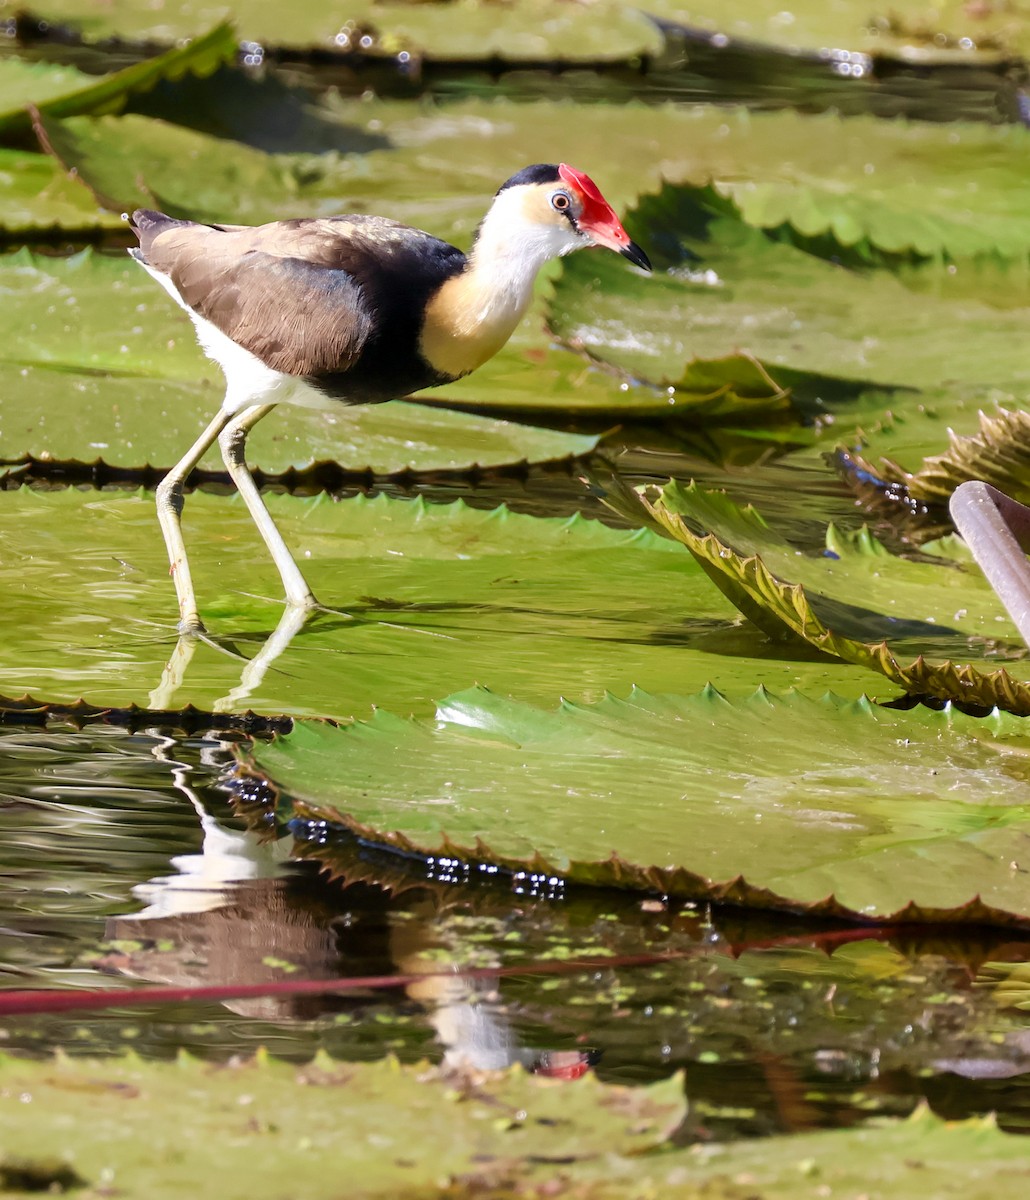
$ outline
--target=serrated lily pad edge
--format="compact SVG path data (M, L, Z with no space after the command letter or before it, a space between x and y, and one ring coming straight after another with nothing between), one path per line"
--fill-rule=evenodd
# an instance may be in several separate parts
M285 715L261 714L249 709L243 712L215 712L202 709L190 704L174 709L156 709L135 704L127 706L98 706L81 697L73 702L53 702L26 694L20 697L0 696L0 726L48 728L53 725L71 725L79 729L92 724L103 724L133 731L152 728L189 733L210 733L231 732L250 736L274 733L285 734L292 730L295 718Z
M819 619L810 604L803 585L786 583L768 569L759 554L741 555L712 533L699 535L651 489L633 490L616 478L606 484L609 506L621 515L684 545L716 586L753 623L771 638L805 643L817 651L884 676L910 696L957 704L983 715L996 709L1022 717L1030 716L1030 685L1013 677L1003 667L986 674L967 664L929 662L921 654L906 666L899 661L887 642L865 643L836 633Z
M444 832L432 843L420 843L398 830L385 830L367 824L340 810L296 797L245 757L246 747L238 747L235 779L255 782L264 790L263 812L283 820L294 839L293 856L318 862L329 879L353 882L374 878L394 894L440 882L446 883L493 882L518 891L561 893L568 885L638 892L730 907L788 913L818 920L841 921L878 928L941 925L990 926L1030 930L1030 909L1024 916L984 903L978 893L958 907L944 908L920 905L913 901L892 912L872 914L849 907L831 894L809 905L749 882L743 874L717 881L684 868L634 864L621 858L614 849L606 860L573 859L559 865L538 852L526 859L495 852L481 836L468 845ZM399 871L370 871L358 860L368 850L395 858ZM709 684L701 694L722 695ZM858 704L874 704L864 696ZM762 686L755 694L769 696ZM286 735L276 732L273 740Z
M13 1105L29 1097L39 1100L21 1112L32 1152L45 1145L49 1156L39 1164L77 1179L80 1166L95 1176L99 1164L111 1164L131 1186L161 1178L168 1165L140 1158L138 1140L150 1107L139 1102L140 1095L197 1106L222 1128L235 1131L241 1120L234 1113L245 1101L264 1113L280 1097L290 1135L308 1119L322 1152L320 1168L337 1148L323 1141L335 1110L345 1118L332 1137L346 1137L348 1109L401 1088L400 1111L413 1115L428 1104L442 1103L456 1141L446 1148L450 1168L428 1188L411 1189L411 1168L433 1169L435 1159L420 1145L410 1161L383 1162L385 1176L370 1187L358 1184L360 1195L465 1195L469 1180L457 1170L489 1148L481 1161L496 1162L512 1129L524 1125L529 1112L545 1117L569 1105L563 1121L543 1120L535 1136L543 1149L565 1140L565 1154L559 1161L525 1155L525 1136L518 1155L505 1162L506 1179L524 1181L539 1195L527 1173L541 1167L549 1182L595 1194L591 1180L608 1179L616 1188L602 1187L603 1194L702 1196L714 1185L719 1195L743 1195L730 1182L741 1170L761 1162L767 1144L777 1152L767 1184L779 1195L811 1174L819 1178L846 1146L861 1155L875 1154L894 1185L898 1171L918 1177L927 1155L910 1137L972 1134L975 1141L960 1144L978 1178L996 1183L1026 1174L1017 1137L1001 1131L993 1114L948 1122L922 1101L907 1117L869 1121L852 1130L817 1130L732 1146L714 1142L703 1155L674 1137L687 1102L683 1072L638 1086L602 1080L592 1070L574 1084L574 1093L515 1065L504 1070L477 1074L444 1070L425 1059L404 1064L391 1054L374 1063L340 1061L321 1051L307 1063L285 1062L262 1049L223 1066L180 1052L175 1062L147 1062L130 1052L109 1059L57 1056L39 1061L0 1057L0 1077ZM109 1120L104 1139L83 1151L92 1091L101 1095L100 1110ZM311 1148L290 1139L280 1145L300 1179L310 1178ZM579 1153L568 1157L569 1122L606 1141L602 1153L587 1140ZM70 1120L71 1145L50 1157L48 1143L72 1111L82 1108L83 1118ZM243 1165L248 1142L232 1136L220 1152ZM36 1154L21 1161L17 1149L0 1155L0 1168L36 1165ZM177 1176L161 1194L170 1194L191 1176L174 1158ZM171 1133L157 1139L158 1155L173 1146ZM50 1114L47 1095L59 1097L61 1113ZM202 1155L192 1171L203 1176ZM250 1130L251 1136L266 1137L264 1129Z
M912 902L893 912L871 916L842 904L832 893L812 904L804 904L766 888L754 886L742 875L717 882L682 867L641 866L622 860L614 850L608 860L573 860L561 867L538 853L527 860L496 854L479 836L471 846L456 842L445 833L435 846L418 845L402 832L375 829L340 811L297 800L278 790L268 777L257 773L254 777L277 792L279 805L291 804L295 815L289 826L295 839L294 855L319 861L330 879L349 879L345 857L334 853L334 848L346 851L355 837L365 847L388 851L432 868L440 858L450 860L449 871L455 878L498 870L507 873L516 887L527 881L545 879L555 887L572 885L633 891L732 907L787 913L819 920L844 921L880 928L888 926L967 925L1030 929L1030 913L1021 916L984 903L978 894L957 908L925 907ZM411 887L425 886L425 875L412 870Z

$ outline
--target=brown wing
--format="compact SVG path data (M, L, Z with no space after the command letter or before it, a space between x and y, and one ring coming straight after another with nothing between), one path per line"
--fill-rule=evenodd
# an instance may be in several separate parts
M133 213L133 226L140 239L142 260L170 278L186 304L272 368L293 375L309 376L345 372L357 359L376 325L374 290L367 279L379 259L392 257L401 247L410 252L413 242L439 243L429 235L380 218L363 216L287 221L258 227L206 226L144 211Z

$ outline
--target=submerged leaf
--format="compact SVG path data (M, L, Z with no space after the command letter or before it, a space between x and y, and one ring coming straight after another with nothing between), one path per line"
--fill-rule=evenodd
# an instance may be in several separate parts
M795 693L776 699L764 691L734 703L712 689L690 696L655 695L635 690L627 697L545 711L477 689L441 701L434 722L403 720L379 710L370 720L344 727L302 722L274 743L255 746L246 757L280 786L299 817L337 825L368 840L426 856L443 854L595 884L635 887L755 905L884 919L983 919L1030 921L1025 881L1009 864L1027 861L1030 833L1028 742L1023 721L1002 714L988 720L920 709L899 713L829 695L818 702ZM319 835L309 852L332 859L331 840Z

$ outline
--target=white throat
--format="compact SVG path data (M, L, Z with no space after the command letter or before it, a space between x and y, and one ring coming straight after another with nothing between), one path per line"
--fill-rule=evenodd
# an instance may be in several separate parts
M470 254L469 274L482 281L481 287L494 303L507 308L515 305L521 315L529 301L537 273L546 262L581 247L584 240L566 223L544 224L528 219L525 210L526 197L523 188L513 187L500 193L485 216Z

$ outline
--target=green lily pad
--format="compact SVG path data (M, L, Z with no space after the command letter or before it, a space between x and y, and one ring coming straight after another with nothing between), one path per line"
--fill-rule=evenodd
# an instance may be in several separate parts
M527 1183L555 1175L549 1156L582 1169L587 1178L603 1176L599 1159L612 1153L628 1172L634 1155L660 1144L668 1125L682 1107L682 1083L676 1080L637 1090L607 1086L588 1078L572 1093L517 1071L469 1086L434 1073L427 1065L339 1063L324 1055L303 1067L265 1059L220 1068L186 1058L176 1063L68 1059L35 1064L8 1059L0 1066L4 1131L0 1161L0 1178L6 1181L30 1164L63 1159L85 1184L100 1187L113 1177L125 1197L169 1197L211 1188L228 1200L302 1192L310 1197L338 1197L340 1152L356 1172L347 1192L354 1196L445 1195L440 1189L467 1177L514 1172Z
M2 215L2 234L8 238L42 237L55 232L67 237L92 237L96 231L121 227L120 217L102 210L89 190L78 179L72 179L51 159L39 154L0 148L0 211Z
M660 34L639 12L611 2L586 10L564 5L558 0L524 0L501 8L483 0L472 0L461 5L459 21L451 4L392 3L363 0L341 13L309 0L296 4L285 24L277 0L246 0L232 6L215 4L199 8L189 0L176 0L155 10L143 0L120 0L86 11L73 0L55 0L39 11L51 20L69 23L93 39L111 35L170 41L197 34L211 18L231 17L237 22L241 38L268 46L369 51L390 54L406 47L446 58L500 57L506 60L563 58L579 59L627 57L660 48ZM355 44L362 35L370 37L365 46Z
M347 407L321 412L283 405L256 428L248 443L248 459L267 473L279 473L323 461L339 462L345 469L386 474L407 469L422 472L547 462L586 455L597 446L597 436L570 434L470 413L454 412L398 401L383 405ZM0 461L15 463L27 456L48 460L90 462L98 460L120 468L170 468L193 443L221 403L221 391L214 380L193 386L160 380L99 377L40 367L28 367L4 373L6 402L0 410ZM202 461L203 467L225 470L216 446ZM69 405L74 409L75 423L67 421Z
M717 129L707 119L696 118L695 154L689 164L666 166L665 176L674 183L711 184L729 212L754 226L817 248L825 257L852 252L858 261L909 257L959 261L969 273L973 261L1025 260L1030 248L1030 220L1018 200L1030 181L1025 153L1027 134L1023 127L953 122L938 124L786 111L772 114L729 114ZM998 292L1026 289L1011 276L999 283Z
M966 280L982 281L985 303L1005 306L1028 293L1022 272L1010 271L990 279L990 261L1026 260L1030 238L1030 221L1019 201L1030 180L1024 151L1028 134L1022 126L892 121L787 112L764 113L700 106L627 104L586 106L553 100L522 104L501 100L465 99L447 104L444 124L434 112L397 102L339 103L337 113L355 126L370 120L395 148L372 153L376 177L355 181L370 188L382 183L384 203L395 193L402 203L429 169L458 200L479 188L495 187L502 171L524 161L527 146L534 146L542 160L567 160L592 174L617 210L654 191L662 180L678 186L713 187L717 207L751 225L814 242L825 238L827 255L853 250L871 255L946 258L961 265L958 274L947 276L949 290ZM651 209L637 228L645 248L660 262L663 248L647 242Z
M379 704L424 712L433 699L478 682L540 701L559 694L596 699L608 689L625 692L635 682L661 692L718 680L725 688L802 685L861 694L878 676L799 652L771 649L760 634L746 626L679 546L646 532L615 531L593 521L548 519L403 500L268 497L269 506L322 601L352 615L317 616L257 678L242 679L248 660L258 654L283 615L281 582L243 506L236 497L193 494L186 499L184 529L202 612L212 632L240 657L200 643L177 691L163 690L158 705L349 717ZM151 495L20 490L1 496L5 517L0 545L6 601L0 616L5 652L0 669L0 693L121 705L146 703L175 647L176 606Z
M44 366L55 370L112 377L145 378L194 383L200 378L221 376L217 366L207 363L198 349L188 321L177 319L177 307L126 254L106 255L87 250L66 258L40 257L25 249L0 257L0 288L11 323L0 357L0 362L9 368Z
M419 400L431 404L454 404L476 409L548 418L567 412L570 416L624 418L645 421L677 417L713 425L785 419L797 429L797 411L789 391L780 388L752 362L736 359L705 364L705 368L677 388L644 386L632 378L556 346L545 324L546 305L542 302L534 306L510 340L481 372L443 387L419 393Z
M1022 401L1022 391L999 387L979 388L971 384L967 386L920 391L917 395L900 394L894 397L881 394L882 409L859 418L856 429L847 436L846 450L860 454L876 473L883 460L913 463L940 453L950 440L949 429L961 437L975 436L982 411L992 416L1019 407Z
M188 319L130 258L86 251L65 259L36 256L24 250L0 258L0 289L9 317L9 338L0 351L0 373L7 401L0 413L0 459L15 460L24 455L90 461L98 457L123 466L170 467L187 450L221 403L224 385L220 369L200 352ZM596 437L543 430L484 417L397 403L385 406L338 407L328 413L285 408L259 425L249 443L252 461L271 472L330 458L352 468L388 471L410 466L419 469L547 460L586 453L596 444ZM554 370L540 381L538 397L550 396L550 409L563 409L562 377ZM482 392L490 392L489 366L480 376ZM606 394L621 395L617 383L605 380ZM67 420L70 402L76 420Z
M987 908L1000 920L1030 921L1024 873L1009 864L1028 861L1030 822L1026 731L1020 719L1000 715L986 720L924 710L891 712L831 695L817 702L795 693L776 699L763 691L733 704L712 689L692 696L655 696L635 689L628 698L543 710L476 689L442 701L433 722L402 720L384 711L349 727L300 722L292 733L247 751L247 759L278 784L300 817L340 825L366 839L429 857L444 854L601 885L641 888L753 905L884 919L982 919Z
M928 1200L957 1187L968 1200L992 1200L1026 1184L1024 1139L1000 1132L992 1118L946 1123L920 1108L909 1120L870 1124L860 1128L697 1147L675 1147L668 1138L685 1107L682 1077L636 1088L601 1083L590 1077L562 1087L515 1070L476 1080L448 1077L421 1065L341 1063L323 1055L302 1067L261 1057L221 1068L184 1057L175 1063L71 1058L40 1062L5 1059L0 1068L5 1136L0 1171L8 1189L22 1181L68 1180L106 1188L111 1178L127 1200L156 1200L214 1189L227 1200L250 1200L300 1189L314 1200L338 1196L341 1146L355 1171L347 1193L360 1200L405 1196L453 1197L474 1189L497 1196L574 1190L584 1200L743 1200L759 1186L763 1197L803 1200L864 1189Z
M1021 409L1025 396L1022 390L998 387L982 388L974 384L923 391L916 398L894 397L886 411L856 418L856 428L837 443L833 453L837 469L873 522L889 521L891 529L908 544L916 547L955 531L947 506L953 489L968 479L984 479L1018 498L1027 496L1021 444L1023 419Z
M12 57L5 57L0 65L0 112L6 113L9 120L16 113L21 113L27 104L43 105L66 96L79 94L90 85L96 83L95 79L73 67L41 63L28 63Z
M903 58L916 64L976 61L978 49L982 54L1017 53L1030 42L1030 33L1025 16L1006 7L974 6L953 0L930 4L922 0L898 8L883 4L866 5L860 0L836 0L830 5L814 0L803 0L786 10L774 0L747 0L728 9L716 0L694 0L687 7L677 0L654 0L648 11L735 38L761 41L788 51L835 48Z
M128 114L117 117L41 118L44 143L65 169L77 175L108 209L118 212L149 206L176 216L217 223L258 224L291 217L332 215L340 211L340 192L349 185L352 173L339 153L321 156L271 155L249 146L147 116Z
M1018 639L1016 630L958 538L939 541L932 548L935 558L906 559L892 554L865 529L849 536L829 527L825 551L818 556L800 553L751 506L742 508L720 493L673 483L645 503L667 533L678 538L685 524L712 534L744 559L758 554L770 573L803 585L811 605L848 637L885 638L923 652L968 649L970 638Z
M927 456L920 467L910 471L892 460L882 459L878 467L867 464L862 456L853 455L856 466L875 472L885 483L902 485L907 495L915 502L940 507L946 505L954 489L967 480L984 480L1023 503L1030 501L1030 415L1024 411L999 408L995 413L980 411L978 432L967 435L948 430L948 447L943 452Z
M1017 10L974 9L953 0L944 4L908 6L904 13L885 7L870 9L853 0L840 0L831 7L811 0L784 11L772 0L748 0L728 11L714 0L686 7L678 0L655 0L646 11L703 29L789 51L836 47L897 57L919 63L993 61L1020 48L1027 39L1025 20ZM373 30L372 46L386 53L407 44L437 57L497 56L503 60L629 56L661 49L657 31L625 5L603 0L584 12L546 0L521 0L500 10L485 2L462 4L460 22L455 21L453 4L360 3L347 11L358 31ZM120 0L86 11L72 0L51 0L41 10L49 19L68 21L95 37L116 34L168 39L198 33L198 22L229 11L226 7L200 9L185 0L155 10L141 0ZM341 20L313 3L298 4L286 29L273 0L245 0L231 8L243 37L275 46L352 48L353 40L336 42L337 33L355 35Z
M96 391L98 378L116 383L124 397L127 381L140 384L140 435L150 462L172 464L200 429L203 415L216 409L224 386L219 368L202 355L187 317L130 258L85 251L65 259L37 256L22 250L0 258L0 295L7 300L10 338L0 350L0 373L17 390L20 373L42 368L60 393L64 390L54 371L79 377L66 383L81 392ZM676 405L714 413L734 411L734 394L715 386L704 395L671 397L593 368L576 355L553 349L538 307L529 313L507 348L461 384L421 392L420 402L559 419L565 413L613 417L666 415ZM92 458L88 444L113 439L85 422L70 427L48 403L52 388L37 381L41 391L36 403L11 407L13 422L0 424L0 456L7 458L44 450L58 457ZM169 421L168 451L150 450L160 433L151 420L155 408L145 396L157 385L182 385L183 399L163 408ZM40 438L27 445L19 431L33 428L30 415L36 406L56 413L50 424L60 435L52 446ZM289 419L310 430L320 427L320 416L295 414ZM779 410L789 404L782 395L749 404ZM316 438L311 456L333 456L331 445ZM186 394L202 385L205 390L192 401ZM264 427L259 427L252 444L260 446ZM118 421L126 419L120 399ZM9 435L12 423L20 436ZM137 448L135 463L144 461Z
M118 465L170 467L189 447L221 403L224 386L220 369L203 355L182 312L127 255L114 257L87 251L65 259L37 257L24 250L0 259L0 288L10 320L9 337L0 355L6 402L0 417L0 457L14 461L27 454L90 461L99 457ZM466 414L432 411L409 403L318 412L291 409L271 415L255 432L249 444L253 461L271 472L332 458L352 468L382 471L495 464L523 460L537 461L585 453L597 439L512 425ZM67 420L70 403L76 420Z
M162 78L173 79L187 72L209 74L236 54L236 43L231 24L219 25L188 43L98 79L68 67L24 63L6 57L0 64L0 138L9 139L27 134L32 126L28 106L33 105L44 115L57 119L85 113L98 114L120 111L132 90L146 90Z
M807 375L851 380L869 386L927 388L964 381L1030 386L1030 368L1019 350L1020 332L1029 318L1025 307L995 308L987 295L947 296L947 273L939 273L939 292L925 291L915 302L911 289L885 271L857 273L769 237L730 214L710 190L667 186L658 196L644 198L628 222L635 239L651 247L663 271L646 280L613 271L613 264L602 258L566 260L551 309L551 325L562 338L638 376L661 384L688 380L697 360L720 359L744 351L761 361L775 381L788 384Z
M911 591L903 569L865 533L850 541L831 536L830 564L820 570L797 553L786 569L791 575L806 574L815 581L808 591L801 583L784 583L764 563L765 546L771 559L784 558L784 550L753 511L741 511L723 498L707 496L697 488L682 489L673 483L660 497L638 496L624 488L611 502L627 515L636 508L643 521L685 545L716 585L748 618L772 637L786 638L880 672L911 694L1030 716L1030 684L1003 668L994 670L987 653L997 655L997 649L961 632L971 610L957 608L945 628L937 628L934 614L922 617L903 607L918 596L923 608L946 601L947 590L930 578ZM713 533L697 534L681 514L686 509L692 517L727 527L727 535L740 545L756 539L764 550L737 551ZM1001 612L997 599L987 596L985 608L974 610L971 625L989 629L984 620L992 620L1011 634L1011 623ZM873 604L894 592L906 597L896 618L855 602L870 593ZM985 586L977 574L950 577L963 605ZM925 654L942 657L950 648L960 663L926 661ZM907 667L899 659L902 652L918 655ZM960 552L957 545L938 543L938 549ZM860 639L891 636L891 644Z
M835 118L690 114L668 109L583 110L568 104L521 105L472 101L448 107L448 122L398 103L342 104L336 111L344 147L356 137L388 139L391 147L337 158L275 156L145 118L45 120L61 158L116 204L159 203L206 218L242 214L245 220L351 208L385 211L465 244L497 182L525 157L526 138L532 137L544 157L565 157L592 168L615 205L656 179L659 167L674 178L714 181L730 197L745 221L773 223L791 216L751 202L753 187L778 189L785 196L806 196L831 163L822 212L835 236L902 244L869 225L878 212L903 230L928 218L915 212L916 194L905 181L918 161L922 196L939 228L957 222L958 234L941 233L938 242L960 251L961 229L981 230L998 252L1020 252L1022 217L1009 199L1022 191L1016 171L1019 130L942 130L929 126L863 126L858 133ZM782 388L801 386L822 404L833 402L844 330L825 346L825 362L793 366L788 355L764 356L773 384L736 350L751 348L741 341L736 308L728 315L733 341L703 352L688 373L676 362L656 373L642 360L617 349L638 306L626 294L640 288L641 324L651 326L651 303L668 308L667 279L640 279L621 261L599 252L575 257L565 271L604 272L603 287L570 294L560 281L554 308L556 330L582 347L663 386L651 391L586 370L559 354L531 317L491 368L497 389L481 393L481 373L427 399L523 412L562 404L578 411L656 416L679 412L707 420L746 419L792 408ZM1013 305L1010 321L1007 376L1022 371L1011 345L1021 313L1019 279L962 270L958 276L904 275L894 293L897 304L911 304L904 290L942 285L937 328L967 317L966 307ZM834 216L836 199L860 194L866 223L851 235ZM953 181L970 173L964 162L986 158L991 167L975 198L957 196ZM660 262L672 235L665 216L638 235ZM679 342L691 313L664 312L665 327ZM447 205L426 196L425 181L430 174L450 197ZM179 165L184 157L204 164L184 189ZM594 320L618 305L620 329L597 328ZM625 137L628 152L613 164L607 149L614 137ZM821 264L835 293L850 275ZM857 160L860 143L871 172L835 164ZM874 383L892 385L899 371L873 372ZM560 134L576 111L576 144ZM851 156L832 153L842 138L854 143ZM646 118L651 136L641 141L636 132ZM813 238L823 227L796 221ZM730 202L706 191L716 208ZM671 397L664 389L670 381L681 386ZM793 262L817 261L804 254ZM917 386L930 383L922 371Z

